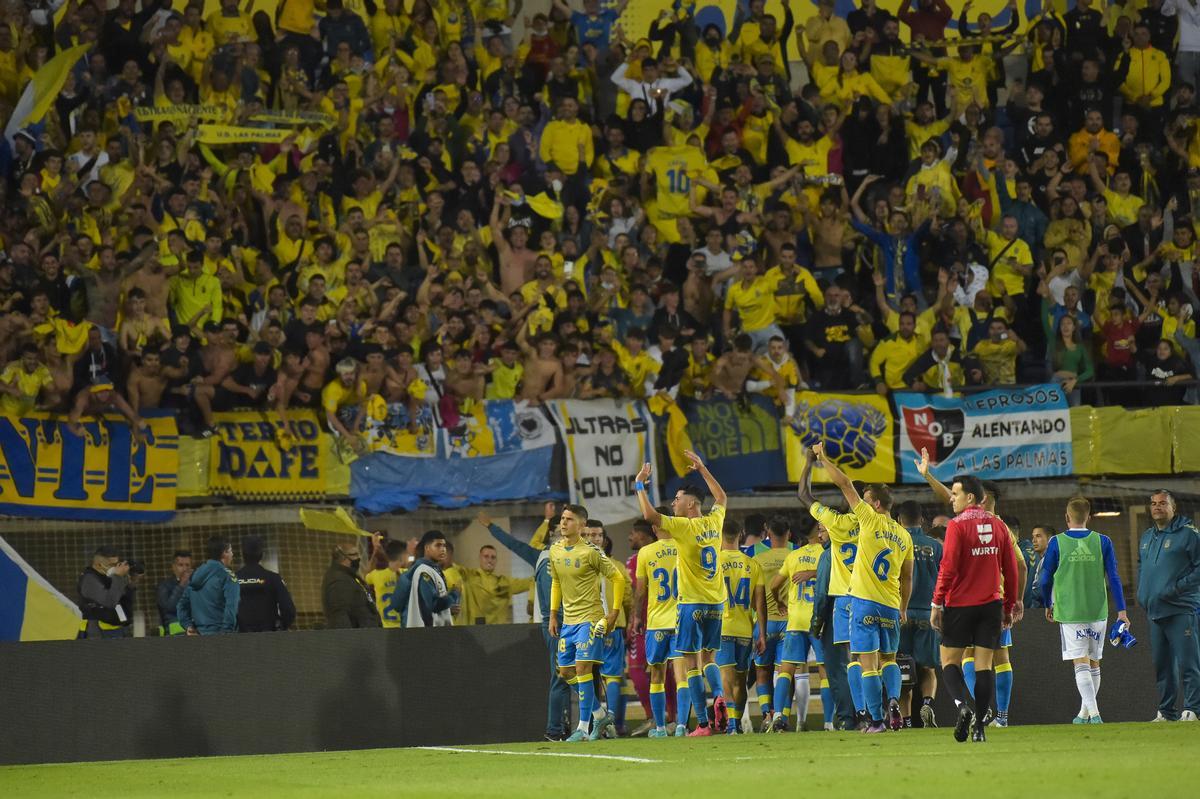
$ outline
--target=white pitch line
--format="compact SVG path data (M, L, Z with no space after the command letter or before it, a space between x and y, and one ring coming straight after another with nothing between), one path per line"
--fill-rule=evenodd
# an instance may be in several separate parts
M488 750L439 746L422 746L413 748L421 750L445 752L496 755L539 756L598 759L648 764L664 762L659 760L638 757L596 754L563 752L529 752L509 750Z

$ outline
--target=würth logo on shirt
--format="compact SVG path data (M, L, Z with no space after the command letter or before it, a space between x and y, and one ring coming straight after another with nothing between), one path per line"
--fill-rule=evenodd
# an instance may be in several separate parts
M998 547L994 546L985 546L992 543L994 537L991 524L978 524L976 531L979 542L982 546L972 547L971 552L972 556L989 555L995 555L998 551Z

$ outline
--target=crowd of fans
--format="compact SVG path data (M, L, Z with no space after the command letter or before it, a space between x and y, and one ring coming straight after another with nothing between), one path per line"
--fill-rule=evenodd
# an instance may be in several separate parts
M137 422L144 408L177 408L183 428L210 435L215 410L324 408L330 426L357 448L369 418L412 429L436 415L447 427L476 400L495 398L772 396L789 416L793 389L933 390L1057 380L1074 402L1175 403L1187 400L1199 354L1192 311L1200 306L1196 235L1200 195L1200 11L1179 0L1133 0L1100 11L1084 0L1064 15L1048 9L1031 21L1011 2L1003 29L965 3L955 31L945 0L904 1L896 18L870 0L843 20L826 0L806 22L764 14L762 0L740 4L728 31L696 24L693 4L679 2L636 41L617 21L625 3L512 7L504 0L433 2L282 0L274 17L227 0L206 17L198 0L178 14L166 0L103 2L9 3L0 34L0 121L7 121L27 82L58 49L90 43L43 120L15 131L1 146L0 411L58 410L79 418L112 409ZM200 125L277 126L289 114L295 133L276 143L204 143ZM1110 385L1143 380L1135 392Z

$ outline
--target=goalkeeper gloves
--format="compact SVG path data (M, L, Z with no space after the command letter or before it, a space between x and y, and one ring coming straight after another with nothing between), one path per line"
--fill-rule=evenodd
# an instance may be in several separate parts
M603 638L607 629L606 619L603 617L594 623L592 629L592 636L595 638Z

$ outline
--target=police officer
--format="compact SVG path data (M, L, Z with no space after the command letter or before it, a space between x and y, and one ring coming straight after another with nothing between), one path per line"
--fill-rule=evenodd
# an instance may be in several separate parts
M258 536L246 536L242 541L243 567L235 574L240 590L240 600L238 608L238 631L243 632L254 632L288 630L296 619L296 609L287 587L280 575L263 567L261 563L263 556L263 539Z
M1150 513L1153 524L1142 534L1139 551L1137 600L1149 617L1151 644L1159 696L1159 708L1155 721L1197 721L1200 710L1200 632L1195 611L1200 604L1200 535L1191 520L1179 515L1173 495L1165 489L1154 492L1150 498ZM1177 717L1177 674L1184 690L1184 713Z

